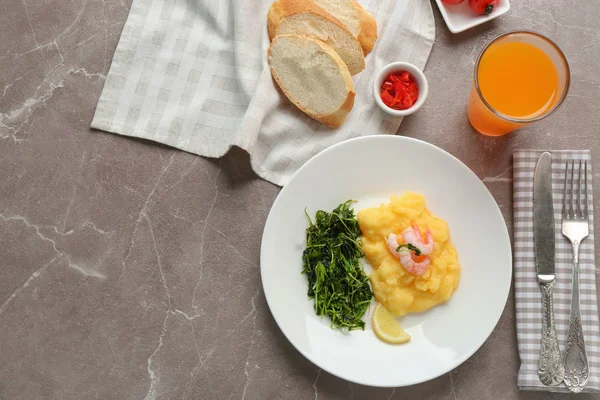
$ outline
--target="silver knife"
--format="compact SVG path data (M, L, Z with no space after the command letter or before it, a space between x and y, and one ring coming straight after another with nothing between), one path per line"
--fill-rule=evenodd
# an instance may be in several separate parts
M561 357L554 324L553 307L553 290L555 278L555 226L552 193L552 155L548 152L544 152L540 157L535 168L534 179L533 203L534 211L533 220L535 260L538 281L541 287L542 295L542 337L538 371L538 375L542 383L549 386L555 386L563 382L564 376L564 368Z

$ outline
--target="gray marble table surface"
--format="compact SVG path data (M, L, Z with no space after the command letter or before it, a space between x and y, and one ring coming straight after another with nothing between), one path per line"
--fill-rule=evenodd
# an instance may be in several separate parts
M381 399L559 399L571 396L518 391L516 384L518 365L512 292L499 324L482 348L459 368L432 381L407 388L381 389L351 384L318 369L295 350L278 329L266 305L259 274L259 249L263 225L279 188L254 176L246 154L235 149L221 160L203 158L157 144L88 129L131 0L5 0L0 3L0 317L0 399ZM424 108L404 121L398 134L421 139L446 149L468 165L492 191L512 232L512 152L518 148L592 149L595 162L600 151L600 72L600 2L591 0L577 1L513 0L509 14L457 36L448 31L434 3L437 36L426 70L431 90ZM572 73L571 93L560 111L546 120L514 134L494 139L475 134L466 120L465 109L474 61L483 45L498 34L515 29L535 30L556 40L568 57ZM578 399L600 398L596 395L578 395Z

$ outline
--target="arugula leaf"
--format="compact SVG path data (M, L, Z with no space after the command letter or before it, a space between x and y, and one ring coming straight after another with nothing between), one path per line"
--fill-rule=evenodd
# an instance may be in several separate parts
M349 201L341 204L330 213L321 210L317 211L314 223L305 211L310 223L306 231L306 248L303 253L303 272L308 278L308 297L314 299L314 308L317 315L326 315L330 317L332 328L353 330L354 329L364 329L366 323L361 319L369 306L373 297L368 277L361 266L359 261L363 254L358 238L362 234Z
M408 244L403 244L398 246L396 249L397 252L400 252L403 247L404 247L410 250L414 251L416 256L420 256L421 254L421 253L420 249L415 246L411 244L407 243Z

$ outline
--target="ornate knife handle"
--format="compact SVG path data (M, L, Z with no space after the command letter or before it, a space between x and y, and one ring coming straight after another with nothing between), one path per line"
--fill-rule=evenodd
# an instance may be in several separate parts
M580 313L579 290L579 274L578 249L574 245L574 260L571 307L568 333L565 345L565 354L564 361L565 375L564 380L566 385L571 391L576 393L581 392L588 382L589 378L589 370L584 339Z
M553 290L554 282L540 282L540 284L543 296L542 301L543 314L542 319L542 336L541 349L538 370L538 375L542 383L548 386L555 386L563 382L564 378L564 368L559 348L554 324L553 311Z

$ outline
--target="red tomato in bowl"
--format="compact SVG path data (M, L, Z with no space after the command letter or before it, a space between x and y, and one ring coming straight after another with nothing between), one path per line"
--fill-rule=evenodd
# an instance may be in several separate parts
M487 15L491 13L495 8L497 6L498 0L469 0L469 5L472 10L476 13L480 15Z
M465 0L442 0L443 3L451 5L454 5L462 3Z

